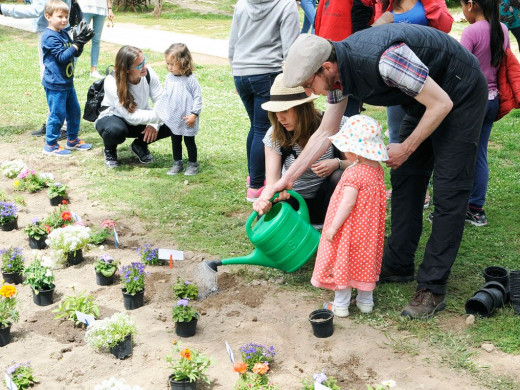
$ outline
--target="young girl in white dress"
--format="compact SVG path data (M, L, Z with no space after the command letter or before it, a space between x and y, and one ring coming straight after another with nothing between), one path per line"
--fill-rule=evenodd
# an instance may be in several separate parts
M167 173L169 175L175 175L185 170L182 158L182 141L183 137L188 154L188 163L184 175L196 175L199 171L199 165L197 161L197 148L195 142L195 137L199 130L199 117L202 106L202 98L200 85L193 73L194 67L191 54L186 45L182 43L174 43L164 53L168 71L170 72L165 79L164 92L155 106L155 110L160 119L169 127L172 133L172 144L174 163Z

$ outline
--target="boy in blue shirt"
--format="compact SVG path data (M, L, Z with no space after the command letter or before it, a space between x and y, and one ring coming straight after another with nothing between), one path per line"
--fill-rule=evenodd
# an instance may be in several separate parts
M42 36L42 43L43 63L45 67L42 82L45 91L50 113L46 124L46 142L43 150L43 154L62 156L67 156L71 154L71 150L85 151L91 149L91 145L86 143L78 138L81 111L73 83L74 63L74 57L80 57L83 47L94 35L93 31L85 24L81 25L73 41L65 30L68 24L69 9L66 3L60 0L49 0L45 6L45 17L49 24ZM65 148L58 146L58 138L65 119L67 120L67 142Z

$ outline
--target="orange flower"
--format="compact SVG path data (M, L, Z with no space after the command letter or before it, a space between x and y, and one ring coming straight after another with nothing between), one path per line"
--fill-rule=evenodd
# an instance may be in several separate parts
M255 363L254 367L253 367L252 371L257 374L262 375L267 373L269 369L269 367L267 363Z
M44 230L48 233L52 232L51 231L51 230L50 226L46 224L45 226L44 224Z
M180 352L182 358L186 358L184 359L189 360L191 359L191 351L189 349L185 349Z
M65 200L62 200L62 204L65 205L68 203L67 200L63 199Z
M10 298L14 297L15 294L16 296L16 289L14 286L10 285L5 285L0 288L0 295L6 298Z
M238 362L236 363L235 363L233 368L235 372L242 374L246 372L247 370L247 364L243 362Z
M177 339L173 339L172 343L173 345L177 345L178 341Z
M71 220L71 213L68 211L63 211L61 215L62 220L67 221Z

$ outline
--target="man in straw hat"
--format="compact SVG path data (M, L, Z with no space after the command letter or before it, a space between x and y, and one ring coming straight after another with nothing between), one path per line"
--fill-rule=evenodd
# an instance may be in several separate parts
M269 209L268 201L275 192L291 187L294 181L323 151L331 143L327 137L335 133L350 95L366 103L379 106L402 105L407 113L400 130L400 143L390 144L388 148L389 160L385 163L391 168L392 198L392 233L385 248L380 282L408 282L414 280L414 258L421 232L424 195L430 175L434 171L434 210L432 232L426 247L423 261L417 273L418 289L401 314L413 318L428 318L445 307L446 284L462 238L469 195L472 187L477 146L487 100L487 84L476 59L455 40L444 33L428 27L408 24L390 24L361 31L340 42L331 42L317 36L301 35L290 48L284 72L286 87L303 86L307 93L327 94L329 103L320 127L310 140L298 160L276 184L266 189L254 207L260 214Z

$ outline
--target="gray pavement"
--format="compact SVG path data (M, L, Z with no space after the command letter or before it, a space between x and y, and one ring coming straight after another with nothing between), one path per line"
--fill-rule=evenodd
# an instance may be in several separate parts
M195 35L183 34L150 28L134 24L120 23L116 22L114 26L110 28L104 27L102 35L102 41L108 42L120 45L132 45L144 49L148 49L159 52L164 52L172 43L181 42L186 44L189 48L191 52L227 59L228 45L228 40L222 39L213 39L200 37ZM2 25L27 31L34 31L32 23L32 19L16 19L4 16L0 16L0 25Z

